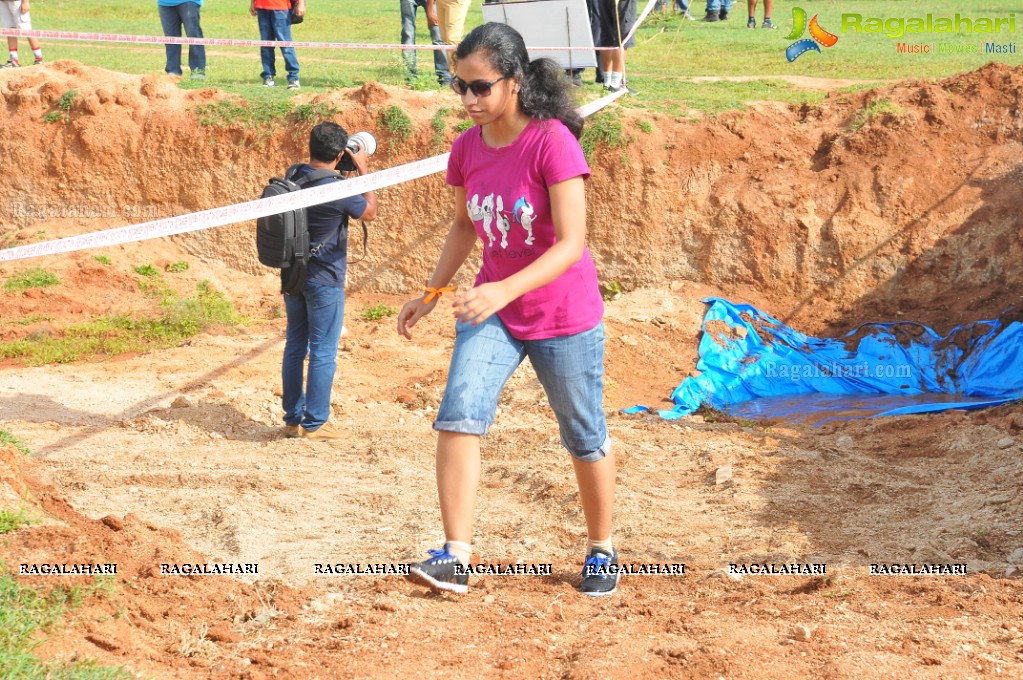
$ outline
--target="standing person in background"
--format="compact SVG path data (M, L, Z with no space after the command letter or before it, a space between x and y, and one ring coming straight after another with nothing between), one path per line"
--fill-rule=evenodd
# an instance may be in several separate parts
M621 42L631 30L636 21L637 0L593 0L599 7L597 11L600 31L594 32L596 47L618 47L614 50L600 50L599 56L605 89L614 92L625 86L625 71L626 49L635 46L635 36L631 37L623 46Z
M416 19L418 7L423 7L425 12L432 44L436 46L445 44L441 37L435 0L399 0L400 4L402 25L401 36L401 44L406 45L416 45ZM446 52L442 50L434 50L433 54L435 71L438 82L443 86L448 86L451 81ZM409 79L414 80L417 74L417 57L416 50L404 50L403 56Z
M11 29L32 30L30 14L30 0L0 0L0 26ZM13 68L20 67L20 61L17 46L17 38L8 37L9 59L1 68ZM34 65L40 65L44 62L40 43L34 38L28 38L28 43L34 54Z
M682 16L683 19L691 18L688 12L690 0L674 0L674 6ZM671 4L671 0L657 0L654 8L662 12Z
M777 27L771 19L773 10L774 0L764 0L764 19L761 28L766 29L776 29ZM751 29L756 29L756 20L755 16L757 0L747 0L748 8L748 17L747 27Z
M709 22L723 21L728 19L728 15L733 5L733 0L707 0L706 7L706 14L702 21Z
M595 266L586 246L586 209L584 181L590 172L578 140L584 123L573 102L561 66L549 58L530 61L522 36L506 24L489 22L474 29L455 50L453 87L474 125L454 141L448 163L447 183L454 188L454 221L424 295L406 303L397 317L397 332L410 339L412 325L435 308L439 297L481 240L482 263L473 288L454 297L456 337L445 392L433 426L439 432L436 457L437 481L445 543L426 560L410 565L408 578L438 591L466 593L472 549L473 518L481 470L480 438L490 429L504 385L525 357L529 357L556 417L563 445L571 455L587 530L588 546L579 590L589 597L612 594L618 585L618 557L611 540L615 466L602 403L604 364L603 306Z
M331 440L341 438L344 434L329 424L331 395L339 341L343 324L349 218L371 221L377 214L376 192L369 192L309 207L307 213L311 255L308 261L306 282L298 293L283 295L287 319L286 340L282 363L282 405L284 412L284 437L301 437L314 440ZM343 181L334 170L344 154L352 154L347 148L348 134L339 124L328 121L316 125L309 135L309 162L289 168L287 178L296 181L311 174L302 189ZM351 156L358 175L367 174L367 154L363 148ZM290 278L290 269L282 271L282 287ZM302 377L308 356L307 378Z
M292 0L251 0L250 13L258 19L261 40L291 42L292 38L290 18ZM288 89L300 89L299 64L293 47L280 47L287 73ZM274 47L261 47L261 55L263 70L261 75L265 87L275 87L276 72ZM306 9L305 0L294 0L296 16L304 16Z
M456 45L461 41L464 34L464 24L470 5L470 0L436 0L438 21L442 40L445 44Z
M203 0L158 0L158 8L164 36L181 37L182 26L187 37L204 38L200 23L200 8ZM189 45L188 56L191 80L205 80L206 60L205 45ZM183 76L181 62L181 44L165 44L166 60L165 72L171 75Z

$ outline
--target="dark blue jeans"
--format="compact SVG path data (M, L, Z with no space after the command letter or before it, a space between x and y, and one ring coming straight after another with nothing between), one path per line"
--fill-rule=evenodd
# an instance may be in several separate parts
M286 340L282 365L282 376L284 420L289 425L301 425L308 430L316 430L329 419L331 393L336 367L336 358L343 321L345 296L343 287L326 286L307 281L302 291L295 295L284 295L287 320ZM303 382L303 371L307 354L309 359L307 377Z
M400 0L402 28L401 33L401 44L407 45L416 43L416 17L418 8L423 6L425 14L426 0ZM448 67L446 52L441 50L435 50L433 54L435 70L438 82L445 85L450 83L451 77ZM417 68L417 59L415 50L404 50L403 55L407 70L414 78ZM443 45L439 26L429 26L432 45Z
M204 38L200 23L200 6L194 2L185 2L176 6L158 6L164 36L180 37L183 25L186 37ZM165 44L166 58L165 72L174 75L182 75L181 58L181 44L176 44ZM189 67L192 72L205 72L206 65L205 46L201 45L190 45L188 50L189 60Z
M271 10L257 9L257 16L260 32L261 40L292 41L291 25L289 19L289 12L285 10ZM285 63L288 83L297 82L299 78L299 64L293 47L281 47L281 51ZM274 47L261 47L261 57L263 69L261 77L276 77L276 71Z

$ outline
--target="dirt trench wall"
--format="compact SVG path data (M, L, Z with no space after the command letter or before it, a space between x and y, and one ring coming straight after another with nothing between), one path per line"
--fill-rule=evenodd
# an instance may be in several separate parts
M628 288L686 279L770 305L777 316L796 323L845 325L899 314L933 323L979 318L1015 303L1023 260L1020 223L1023 70L993 65L939 82L906 83L859 94L832 93L821 106L760 105L694 124L634 109L620 109L626 145L596 148L588 190L589 241L603 280ZM257 198L267 178L305 156L309 122L201 124L198 107L218 103L224 96L217 90L183 90L162 76L126 76L65 61L0 76L6 121L0 128L0 155L9 174L0 191L5 243L95 230ZM450 191L438 174L380 191L380 217L370 225L369 255L349 268L352 290L405 292L418 289L428 277L441 246L450 216ZM369 129L381 140L373 168L389 167L434 155L449 147L459 110L451 93L421 93L369 84L360 89L316 97L312 103L337 107L336 119L350 131ZM250 223L175 237L187 252L253 273L266 271L256 261ZM380 123L382 110L398 104L415 122L412 139L399 141ZM438 141L431 119L444 106L448 132ZM361 229L353 224L352 259L361 257ZM72 89L78 92L70 111L60 108L60 97Z

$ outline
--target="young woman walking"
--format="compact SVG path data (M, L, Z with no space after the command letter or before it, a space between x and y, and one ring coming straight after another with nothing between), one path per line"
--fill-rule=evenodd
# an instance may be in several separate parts
M501 390L520 362L529 356L558 421L562 443L571 455L587 526L588 544L580 590L591 597L610 594L618 587L617 554L611 539L615 470L602 403L604 338L603 307L595 267L586 245L584 181L590 173L578 140L584 122L574 107L562 68L550 59L529 60L522 36L505 24L488 23L474 29L455 50L453 88L475 124L454 142L446 176L455 193L455 217L425 294L405 304L397 318L398 332L409 338L416 320L432 311L479 238L483 247L482 265L472 289L452 297L457 334L445 393L433 426L439 433L436 460L438 489L446 543L426 560L410 566L410 578L435 590L467 592L475 500L481 472L480 438L491 426Z

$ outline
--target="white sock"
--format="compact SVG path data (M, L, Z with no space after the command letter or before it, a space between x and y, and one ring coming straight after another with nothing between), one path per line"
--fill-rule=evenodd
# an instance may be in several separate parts
M458 541L447 541L446 546L449 553L456 558L463 567L468 566L470 562L473 549L471 544Z
M613 554L613 546L611 537L609 536L608 538L600 541L595 541L591 539L587 539L587 553L591 552L595 547L611 555Z
M622 73L618 72L610 72L606 81L607 86L611 89L620 87L622 83Z
M41 59L43 55L41 50L43 49L39 48L33 50L33 53L36 58Z
M9 51L10 57L10 59L16 62L19 61L18 52L17 50L11 50Z

